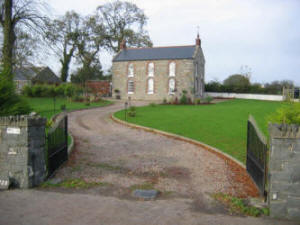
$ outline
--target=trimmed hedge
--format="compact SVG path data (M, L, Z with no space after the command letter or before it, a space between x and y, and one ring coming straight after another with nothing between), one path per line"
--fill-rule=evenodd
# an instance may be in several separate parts
M219 82L213 81L206 84L205 85L205 91L210 92L217 92L238 93L242 93L263 94L268 94L281 95L282 93L283 87L287 87L290 88L294 87L294 85L292 81L274 81L270 83L266 83L263 88L262 85L258 83L256 83L245 85L226 85Z
M68 97L70 98L75 96L80 95L84 92L84 89L80 86L69 83L65 83L58 86L52 85L38 84L31 86L25 86L22 91L22 94L27 97L56 97L54 96L63 97Z

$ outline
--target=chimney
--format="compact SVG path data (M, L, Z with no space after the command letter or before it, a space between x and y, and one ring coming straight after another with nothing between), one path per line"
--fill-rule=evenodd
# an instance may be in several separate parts
M201 46L201 40L199 36L199 32L197 35L196 42L196 46Z
M120 50L123 50L124 49L125 51L126 47L126 41L123 39L120 45Z

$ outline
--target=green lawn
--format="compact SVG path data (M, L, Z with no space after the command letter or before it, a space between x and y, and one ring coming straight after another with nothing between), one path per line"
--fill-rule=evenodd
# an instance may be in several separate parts
M206 105L163 105L140 107L137 108L137 117L128 118L129 122L173 133L194 139L215 147L227 153L245 164L246 154L246 143L247 121L249 114L253 115L262 131L267 137L268 131L266 117L271 113L275 112L283 103L279 102L252 100L245 100L237 99L216 104ZM114 114L118 118L124 120L125 111L120 111Z
M79 102L72 102L68 100L65 98L56 98L55 111L54 110L54 105L53 98L26 98L33 110L34 111L38 113L42 116L46 117L49 119L54 115L60 113L61 111L61 105L65 104L67 110L72 110L88 108L108 105L112 103L112 102L104 100L103 100L99 102L92 103L88 106L85 105L85 103Z

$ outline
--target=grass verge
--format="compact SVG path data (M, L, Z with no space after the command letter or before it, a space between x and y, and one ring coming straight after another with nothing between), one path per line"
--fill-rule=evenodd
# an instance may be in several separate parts
M97 186L104 186L108 185L107 183L99 182L87 182L81 179L68 179L56 184L54 184L49 181L44 182L41 186L42 188L57 187L70 188L81 189L85 189Z
M132 191L138 189L147 190L151 190L155 189L153 184L148 182L146 182L142 184L137 184L130 186L130 190Z
M220 202L228 208L230 213L233 214L237 214L241 215L252 216L257 217L263 215L269 215L269 209L267 208L257 208L253 206L250 206L247 204L245 199L238 198L227 194L221 193L217 193L212 195L214 199L218 200Z

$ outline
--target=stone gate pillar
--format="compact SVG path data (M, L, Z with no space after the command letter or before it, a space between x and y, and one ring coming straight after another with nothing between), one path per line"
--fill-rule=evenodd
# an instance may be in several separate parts
M279 125L273 124L269 125L270 137L269 176L268 191L268 201L270 209L270 216L276 218L300 219L300 131L299 126L293 125Z
M36 116L11 116L9 117L0 117L0 188L4 189L9 187L9 185L20 188L28 188L33 187L43 182L46 176L45 151L45 129L46 119Z

